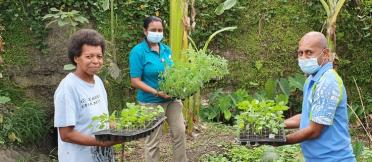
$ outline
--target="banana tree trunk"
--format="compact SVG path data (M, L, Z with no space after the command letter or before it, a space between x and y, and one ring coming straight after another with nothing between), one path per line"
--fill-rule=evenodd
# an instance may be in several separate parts
M327 37L328 45L330 50L331 58L330 56L331 61L339 60L338 59L336 52L336 23L332 24L329 24L327 27Z
M170 46L173 52L173 60L176 62L174 63L187 61L186 56L181 53L188 48L188 33L184 23L186 19L188 11L188 7L187 0L170 0ZM183 103L184 105L183 114L186 121L187 127L186 133L191 136L195 122L197 122L199 109L200 105L200 92L197 92L197 94L185 99Z
M330 57L330 61L333 61L338 59L336 53L336 23L337 17L341 9L345 2L345 0L327 0L327 2L324 0L320 0L327 14L327 36L328 44L330 51L331 56Z
M184 61L184 56L182 56L182 50L187 49L188 47L187 32L185 29L183 22L183 18L186 14L188 12L183 10L185 10L186 0L170 0L170 46L172 50L173 54L173 59L176 63L180 61Z

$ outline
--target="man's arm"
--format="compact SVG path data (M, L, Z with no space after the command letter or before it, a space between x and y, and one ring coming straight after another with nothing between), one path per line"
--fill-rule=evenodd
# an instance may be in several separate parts
M310 125L307 127L303 129L300 129L300 130L286 136L286 144L292 144L299 143L306 140L317 138L321 135L322 130L324 127L324 125L316 123L311 121Z
M94 137L87 135L81 133L77 131L75 131L73 126L70 126L66 127L58 127L60 135L62 141L76 144L88 146L97 146L108 147L113 145L116 144L122 143L124 141L107 141L103 142L101 141L97 141Z
M299 128L300 124L301 116L301 114L296 114L298 115L293 116L290 118L289 118L284 121L285 127L286 128L288 129Z

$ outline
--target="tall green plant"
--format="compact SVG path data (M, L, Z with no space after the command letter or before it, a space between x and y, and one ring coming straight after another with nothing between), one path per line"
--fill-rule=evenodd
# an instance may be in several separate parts
M169 41L173 54L173 58L176 64L178 64L186 61L185 56L182 55L182 51L188 49L188 43L187 36L188 34L185 27L184 21L187 16L188 10L188 5L186 0L170 0L170 37ZM187 132L190 136L191 135L194 125L193 127L195 117L194 110L201 104L195 104L193 97L192 97L185 99L183 113L185 118L187 122Z
M327 18L326 22L327 28L327 36L328 44L330 49L331 55L331 57L330 57L332 61L336 58L337 58L336 51L336 23L337 17L341 9L345 2L345 0L327 0L327 2L324 0L320 0L327 14Z
M182 58L184 58L182 55L182 50L184 50L188 48L187 32L184 25L183 21L184 19L187 15L187 1L185 0L170 0L170 37L169 41L173 54L173 58L176 63L182 61L186 61Z
M43 20L50 19L52 20L45 26L48 27L52 24L55 23L56 23L61 27L66 26L70 26L71 27L70 34L71 34L76 31L76 26L78 26L80 24L84 24L89 23L88 19L81 15L79 11L74 10L65 12L64 10L63 12L64 7L61 7L59 10L53 7L54 8L50 8L50 11L53 13L47 14L43 17Z

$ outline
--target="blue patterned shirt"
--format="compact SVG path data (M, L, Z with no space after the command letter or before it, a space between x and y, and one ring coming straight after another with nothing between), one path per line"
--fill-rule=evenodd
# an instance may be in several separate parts
M345 88L341 79L333 68L332 63L327 63L314 75L310 75L307 79L304 85L304 97L302 107L302 111L300 127L301 129L309 126L311 121L324 125L324 127L319 137L315 139L307 140L301 143L302 151L307 162L354 162L355 158L352 149L348 126L347 97Z

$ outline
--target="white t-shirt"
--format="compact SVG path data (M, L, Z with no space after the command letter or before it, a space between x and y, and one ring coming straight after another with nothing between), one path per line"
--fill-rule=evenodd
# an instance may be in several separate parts
M60 83L54 95L54 104L55 108L54 123L54 127L61 127L74 126L74 130L86 135L92 135L93 132L98 131L98 127L88 128L89 125L92 124L92 117L97 115L108 114L108 107L107 94L101 79L97 76L94 76L95 83L91 84L84 81L74 74L70 72ZM103 148L99 148L90 146L86 146L65 142L61 140L59 132L58 133L58 158L59 162L92 162L101 161L102 157L97 158L97 154L102 153Z

